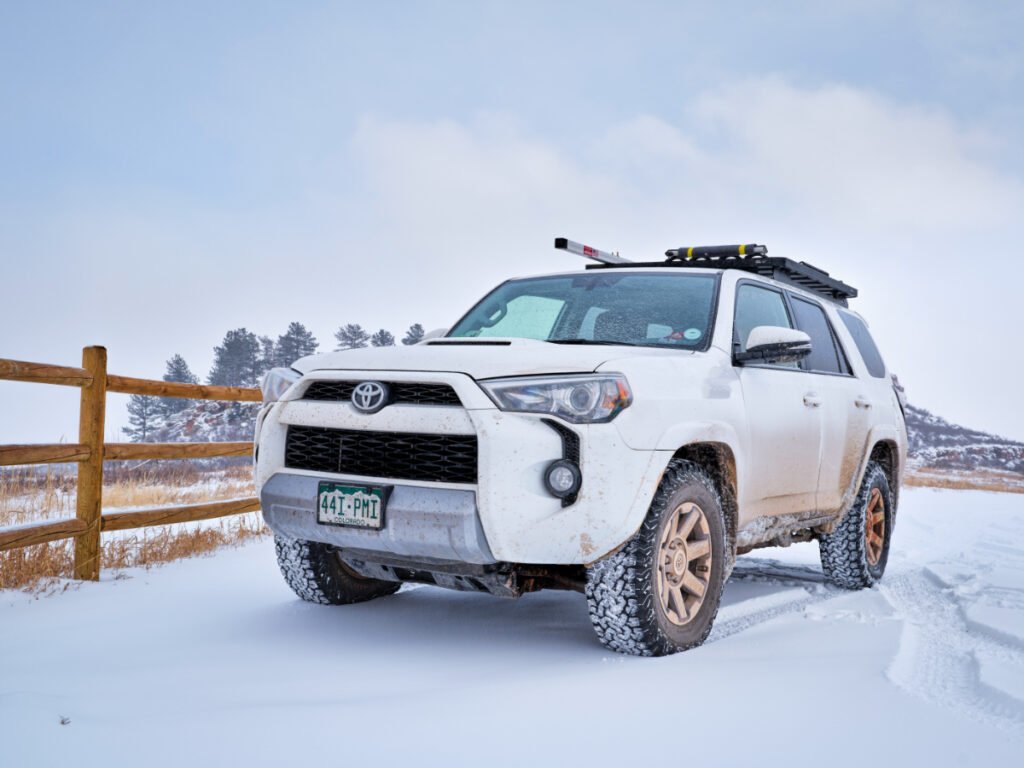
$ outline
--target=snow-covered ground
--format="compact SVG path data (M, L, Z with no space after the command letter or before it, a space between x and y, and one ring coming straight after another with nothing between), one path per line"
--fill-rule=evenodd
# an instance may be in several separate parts
M321 607L298 602L279 577L268 540L43 598L0 592L0 765L377 765L633 765L997 766L1018 764L1024 744L1024 495L914 489L905 491L888 575L880 588L859 593L840 592L823 585L813 543L741 557L710 641L699 650L663 659L626 658L604 651L591 632L582 595L548 591L513 601L419 587L358 607Z

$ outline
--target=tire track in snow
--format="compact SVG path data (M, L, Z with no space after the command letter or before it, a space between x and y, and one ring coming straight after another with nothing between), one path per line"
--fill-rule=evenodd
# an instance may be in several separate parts
M904 624L898 651L886 674L892 682L912 695L1024 737L1024 702L982 682L979 655L1016 667L1024 667L1024 653L1020 648L989 635L973 631L952 591L933 574L924 569L891 576L880 583L880 590Z
M712 643L748 630L756 626L789 614L802 613L808 606L842 595L844 591L825 586L822 570L804 566L787 564L769 559L752 559L737 562L731 580L771 583L789 587L785 590L723 606L706 643Z
M749 600L722 608L706 643L713 643L785 615L801 612L811 604L827 599L833 595L813 595L803 589L796 589L768 596Z

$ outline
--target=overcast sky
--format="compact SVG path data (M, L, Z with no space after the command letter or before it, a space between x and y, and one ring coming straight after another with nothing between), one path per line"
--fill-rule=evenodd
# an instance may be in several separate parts
M637 258L657 258L668 246L763 241L772 253L812 262L861 290L856 302L914 403L960 422L1024 440L1021 399L1022 217L1024 210L1024 3L914 3L506 3L7 2L0 9L0 357L78 365L83 345L105 344L113 373L159 378L168 357L179 352L204 378L223 332L239 326L277 337L293 319L305 323L329 350L338 324L354 322L400 334L410 323L445 327L484 291L506 277L580 266L550 244L560 234ZM77 390L0 382L0 443L76 440ZM124 425L123 398L112 397L108 440Z

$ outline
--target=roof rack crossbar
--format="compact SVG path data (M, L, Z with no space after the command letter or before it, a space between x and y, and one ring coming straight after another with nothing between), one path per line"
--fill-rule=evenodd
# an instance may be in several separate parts
M588 265L586 269L602 269L627 266L720 269L736 269L760 275L807 290L844 306L848 306L848 300L857 297L858 290L832 277L827 272L804 262L799 262L783 257L767 257L767 247L750 243L750 245L704 246L666 250L667 261L663 262L607 263Z

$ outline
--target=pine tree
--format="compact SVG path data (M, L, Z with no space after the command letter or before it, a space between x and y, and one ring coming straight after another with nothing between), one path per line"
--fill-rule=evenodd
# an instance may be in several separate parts
M192 372L187 363L181 355L176 354L167 360L163 380L167 382L173 382L193 384L199 384L199 378ZM186 399L165 397L160 399L159 404L160 416L165 419L188 408L194 402Z
M425 334L423 326L420 323L416 323L410 326L402 340L402 345L412 345L421 341Z
M285 334L279 337L276 343L276 366L287 367L300 358L317 353L318 345L317 338L299 322L291 322Z
M133 442L147 442L153 435L160 417L160 405L158 399L153 397L137 395L131 395L127 408L129 415L129 426L121 429Z
M261 349L259 341L255 335L244 328L240 328L227 332L220 346L214 347L215 359L208 379L209 383L214 385L251 387L257 385L261 370Z
M278 353L277 346L272 338L268 336L261 336L258 340L260 347L260 353L259 362L257 368L257 374L259 378L268 370L279 365L278 360Z
M336 351L366 347L370 339L370 335L359 324L348 324L339 328L335 335L338 344Z
M383 328L372 335L370 340L373 347L380 347L395 346L395 336Z

